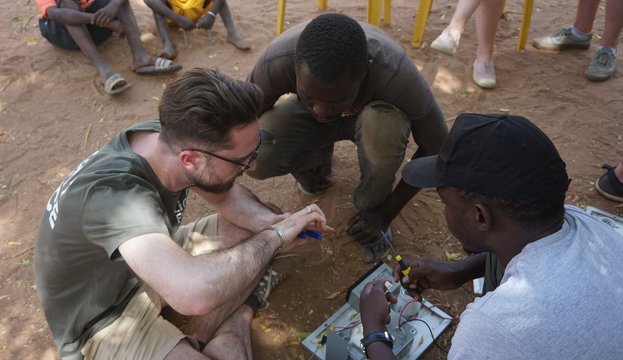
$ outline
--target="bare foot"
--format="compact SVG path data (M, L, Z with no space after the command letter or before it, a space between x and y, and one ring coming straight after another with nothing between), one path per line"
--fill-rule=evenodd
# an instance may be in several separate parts
M165 58L171 60L175 59L177 56L177 54L172 44L165 44L162 51L160 52L159 57Z
M246 51L251 49L251 46L246 43L239 35L228 35L227 38L227 42L231 43L233 45L238 49Z

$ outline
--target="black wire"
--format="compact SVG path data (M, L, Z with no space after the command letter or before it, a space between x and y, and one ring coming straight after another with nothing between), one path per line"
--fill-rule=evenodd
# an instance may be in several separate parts
M419 321L424 323L427 327L431 335L433 342L437 348L438 348L445 353L448 353L448 350L445 349L440 346L436 340L431 328L427 323L427 322L421 319L415 318L411 319L408 319L404 322L401 325L401 326L408 322L415 321Z

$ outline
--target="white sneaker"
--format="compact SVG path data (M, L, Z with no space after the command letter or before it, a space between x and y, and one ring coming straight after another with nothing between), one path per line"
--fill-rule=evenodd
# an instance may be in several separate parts
M480 88L490 89L496 87L496 78L494 66L493 62L488 63L480 62L476 60L473 65L473 80Z
M457 39L446 30L448 29L444 29L442 33L431 43L430 47L443 53L449 55L455 55L460 39L460 34Z

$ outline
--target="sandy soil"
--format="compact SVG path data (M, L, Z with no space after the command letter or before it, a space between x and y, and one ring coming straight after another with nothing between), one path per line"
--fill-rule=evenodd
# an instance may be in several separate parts
M57 355L33 286L32 263L34 238L42 208L55 187L82 160L120 130L136 122L155 117L157 103L167 76L140 76L130 72L131 57L125 41L114 38L98 47L111 64L134 84L131 89L117 98L109 97L96 90L94 69L80 52L69 52L53 48L38 33L34 0L19 0L0 3L0 112L0 306L0 359L56 359ZM444 0L434 2L422 49L413 49L409 42L418 4L405 0L392 1L392 25L384 29L406 49L431 86L450 124L459 112L506 112L523 115L533 120L551 136L566 161L578 203L617 212L616 204L602 199L593 191L593 182L601 173L600 164L623 159L623 79L619 70L613 79L601 84L591 83L581 76L594 51L573 51L563 54L543 54L531 48L520 54L515 49L521 12L521 2L509 2L498 31L495 61L499 86L493 91L482 91L470 81L475 43L473 21L468 26L456 56L445 56L426 47L449 21L455 2ZM254 321L254 345L258 359L305 359L310 356L297 342L343 304L343 295L330 299L333 293L342 291L369 268L359 260L356 245L345 235L345 222L353 214L351 195L359 175L352 143L339 143L334 163L336 184L323 196L313 200L298 193L290 176L258 182L243 176L242 182L263 198L290 210L317 200L338 232L305 250L308 262L274 291L270 307ZM274 37L278 1L255 1L229 0L241 33L254 49L243 53L225 42L226 31L219 19L210 35L202 30L190 34L187 48L180 31L173 34L179 52L178 61L186 67L213 67L242 80L267 43ZM442 258L461 251L459 243L447 232L437 195L429 189L416 196L393 223L395 246L404 255ZM549 33L573 21L576 2L571 0L537 1L533 16L530 39ZM455 291L427 293L426 298L450 314L458 315L473 298L464 288ZM155 55L161 50L150 13L140 0L131 0L147 50ZM289 0L286 27L318 14L314 1ZM342 12L365 21L367 2L351 0L329 1L329 11ZM187 220L211 210L198 201L190 201ZM603 29L604 9L599 10L594 30L599 35ZM445 354L434 347L424 355L425 359L445 358ZM455 324L441 337L441 346L448 348Z

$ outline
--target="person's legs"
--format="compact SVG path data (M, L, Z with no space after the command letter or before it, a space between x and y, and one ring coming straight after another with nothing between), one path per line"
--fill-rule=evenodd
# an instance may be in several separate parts
M158 33L163 45L163 49L159 55L161 57L171 60L175 59L177 55L175 48L170 38L169 31L169 26L166 17L154 11L153 14L156 26ZM162 2L162 6L168 6L168 2L165 0L155 0Z
M65 25L66 28L73 40L85 56L89 59L96 69L102 83L104 83L108 78L112 76L115 72L104 59L97 49L94 41L87 29L86 25ZM64 8L73 9L77 11L81 10L78 4L71 0L64 0L59 3L59 6Z
M203 350L203 353L212 358L227 359L237 360L238 359L252 359L253 357L251 338L251 322L255 312L247 305L241 307L225 321L217 331L212 339Z
M250 350L250 322L254 313L253 309L243 303L250 296L261 279L264 272L261 272L239 296L222 306L203 316L185 317L180 315L170 308L164 313L165 317L181 328L185 334L189 335L193 338L208 344L205 349L220 349L219 345L229 341L231 354L247 354ZM193 255L197 255L235 246L249 238L252 234L234 225L217 215L211 215L180 227L174 236L174 240ZM170 359L182 358L189 348L181 342L170 355ZM246 357L230 357L233 359Z
M107 324L94 333L86 342L80 351L86 359L163 359L180 341L187 337L179 329L160 315L163 304L160 296L148 285L143 284L135 292L118 318L109 323L106 318L99 321ZM198 354L198 345L196 341L189 339L196 346L194 351ZM98 326L99 322L93 326Z
M250 330L254 312L249 306L243 305L221 324L210 341L206 344L201 353L198 352L196 347L187 339L182 339L167 355L165 360L205 359L205 355L214 359L252 359L252 348Z
M476 25L477 40L478 44L476 54L476 60L485 63L493 63L493 52L495 35L504 6L504 0L482 0L479 7L477 8L475 17Z
M612 48L617 48L621 32L623 28L623 0L606 0L606 13L605 26L602 38L600 42L600 45Z
M591 32L598 8L598 6L601 0L578 0L578 6L576 12L576 17L573 26L578 30L584 33L589 33Z
M496 79L493 58L494 41L496 32L504 6L504 0L482 0L476 11L475 19L476 23L477 40L478 44L474 63L473 76L474 82L479 86L485 88L493 88L496 84Z
M592 81L603 81L612 77L616 68L617 47L621 31L623 27L623 0L607 0L606 5L606 16L604 32L598 48L585 72L585 76Z
M391 104L381 101L375 101L366 105L359 115L355 124L355 144L357 145L358 157L361 172L360 181L355 191L354 198L355 209L359 211L374 208L381 204L391 193L397 172L403 162L411 130L410 120L402 111Z
M117 17L123 25L126 31L126 37L133 56L133 68L136 69L142 66L154 64L155 58L149 55L145 50L141 41L138 26L133 12L130 6L129 2L124 2L118 10Z
M457 3L457 7L452 17L450 22L446 28L450 34L454 35L459 39L464 29L466 24L469 19L477 8L481 2L481 0L459 0Z
M233 15L228 5L227 1L224 2L219 12L220 17L223 21L227 31L227 41L232 44L237 48L241 50L247 50L252 49L242 38L239 34L233 19Z
M252 171L247 171L248 176L258 179L263 179L292 173L299 182L298 175L330 164L338 130L338 123L332 123L324 124L317 121L309 111L297 99L294 94L278 101L272 109L264 113L260 118L260 127L267 135L272 137L272 141L263 142L257 161L256 169ZM311 192L316 190L315 185L311 184L312 189L306 188ZM329 185L326 181L322 183L325 190ZM318 179L323 178L319 174Z
M391 104L381 101L373 101L365 106L354 123L354 141L357 147L358 157L361 174L359 183L355 190L354 197L354 205L357 213L375 208L382 204L392 192L396 174L402 164L411 131L411 121L402 111ZM364 263L379 260L385 256L389 248L387 241L391 241L391 231L388 227L378 234L378 238L361 246L360 254Z
M466 24L482 0L459 0L457 3L457 7L448 26L443 31L431 44L431 48L435 49L446 54L451 55L455 53Z
M278 257L253 279L248 287L241 292L238 296L220 307L203 316L183 317L168 307L165 317L180 327L185 333L202 342L210 344L213 340L217 340L216 344L223 343L223 339L235 338L240 339L239 343L245 347L250 344L250 339L244 342L245 336L244 325L249 323L257 306L263 305L272 288L289 274L292 269L303 260L300 255L285 254ZM174 240L193 255L197 255L228 248L238 245L253 235L246 230L240 228L217 215L211 215L180 227L174 236ZM258 289L262 291L261 298L251 299L256 297ZM244 353L244 348L240 348L237 353ZM270 205L273 209L275 205ZM247 327L246 332L250 331ZM220 335L221 339L217 339Z

